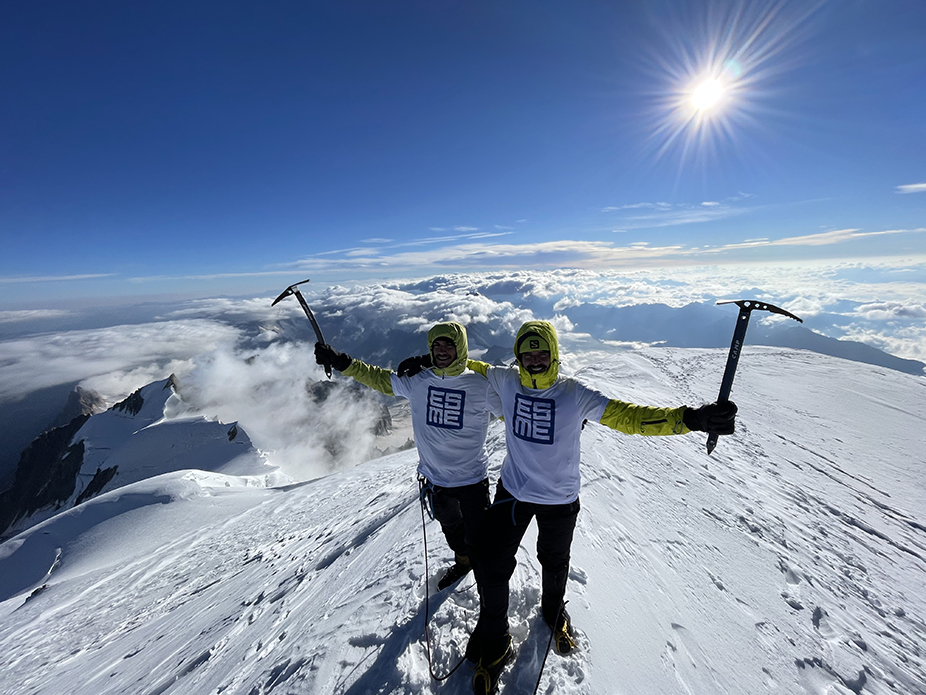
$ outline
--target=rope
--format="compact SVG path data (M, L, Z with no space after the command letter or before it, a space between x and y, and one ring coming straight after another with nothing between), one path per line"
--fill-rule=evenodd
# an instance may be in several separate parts
M433 502L434 486L428 479L423 476L418 476L419 490L419 500L422 506L423 510L425 510L432 521L435 520L433 508Z
M556 634L556 627L568 601L564 601L561 605L558 611L547 647L545 651L537 681L533 693L535 695L538 691L548 654L554 638Z
M425 517L425 505L424 498L422 495L421 502L421 514L424 544L424 556L425 572L424 576L425 596L425 614L424 612L425 624L426 648L430 674L433 679L439 682L446 680L464 663L466 659L465 654L460 660L445 676L439 676L435 674L432 658L430 642L431 642L429 626L429 600L428 577L430 576L428 561L427 535Z

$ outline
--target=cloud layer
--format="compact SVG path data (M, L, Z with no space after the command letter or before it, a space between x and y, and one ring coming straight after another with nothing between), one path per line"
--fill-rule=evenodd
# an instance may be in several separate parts
M437 321L454 320L466 325L474 352L491 360L510 359L512 337L522 322L535 318L552 319L560 332L566 374L595 361L603 353L650 344L727 346L734 311L713 305L719 299L756 298L784 307L802 317L806 326L826 336L859 341L901 357L926 361L926 263L890 264L861 263L654 268L604 272L582 269L450 274L421 279L351 286L311 284L302 287L331 345L384 367L426 350L426 330ZM163 306L158 319L144 323L48 333L49 316L19 314L13 319L21 329L33 320L44 332L0 342L0 406L39 389L78 381L113 401L150 382L176 372L192 412L242 423L256 445L268 452L295 477L312 477L335 465L349 465L368 456L373 439L368 426L382 405L373 392L346 391L347 379L330 394L339 404L337 408L319 408L312 384L327 381L311 355L315 337L296 300L288 299L271 308L271 298L234 299L222 297ZM331 433L352 443L349 451L331 447ZM781 318L759 316L756 330ZM821 235L855 234L851 229Z
M122 325L93 330L66 331L61 333L28 337L0 342L0 402L17 399L36 389L82 380L90 387L111 399L118 398L145 384L182 369L187 362L197 355L214 349L221 344L236 341L239 330L222 322L204 319L191 319L135 325Z

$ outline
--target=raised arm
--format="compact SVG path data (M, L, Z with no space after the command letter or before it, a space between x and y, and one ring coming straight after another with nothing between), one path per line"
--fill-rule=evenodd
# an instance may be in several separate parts
M599 422L612 429L628 434L638 434L648 436L661 436L687 433L691 430L685 425L684 418L685 406L674 408L663 408L643 406L612 399L608 403Z
M316 343L315 348L315 356L318 364L325 364L326 362L345 375L364 385L372 388L386 395L395 396L392 385L392 371L365 363L360 360L351 358L348 354L339 352L327 345Z
M612 429L629 434L639 434L647 436L661 436L687 433L693 431L706 431L724 435L733 434L735 427L736 406L733 402L714 403L695 408L684 406L676 408L659 408L636 405L616 400L609 400L600 422Z

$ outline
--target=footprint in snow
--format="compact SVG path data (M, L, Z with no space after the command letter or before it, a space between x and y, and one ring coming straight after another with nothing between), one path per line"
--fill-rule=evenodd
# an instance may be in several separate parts
M569 573L569 579L582 585L587 585L588 581L588 576L586 571L579 567L575 566L571 566Z

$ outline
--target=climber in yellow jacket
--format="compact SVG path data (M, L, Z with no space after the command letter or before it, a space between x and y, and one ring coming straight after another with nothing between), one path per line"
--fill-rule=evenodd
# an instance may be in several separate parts
M488 365L468 359L468 343L465 328L457 322L438 323L428 331L428 369L395 372L365 363L317 342L315 349L318 364L330 364L347 376L384 394L405 397L410 402L414 437L419 457L417 471L430 498L434 517L440 524L448 544L455 554L455 562L439 580L438 588L443 589L465 576L477 562L477 543L485 511L489 504L488 459L485 442L490 410L497 409L497 400L484 375Z
M572 539L579 510L580 470L580 435L585 421L597 422L622 433L654 436L683 434L695 430L730 434L734 430L736 407L732 402L694 407L665 408L641 406L610 398L576 380L559 376L559 352L556 330L548 321L530 321L520 326L514 348L517 366L487 368L487 381L499 398L505 423L507 454L502 466L494 501L486 515L482 551L482 602L480 617L467 649L467 656L478 663L473 682L475 693L494 692L499 674L512 653L507 617L510 579L516 567L516 552L531 520L536 517L538 529L537 553L542 569L541 611L544 619L554 632L556 651L566 654L575 647L570 619L563 606Z

